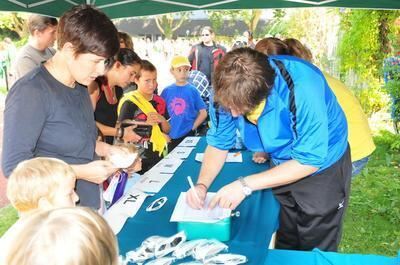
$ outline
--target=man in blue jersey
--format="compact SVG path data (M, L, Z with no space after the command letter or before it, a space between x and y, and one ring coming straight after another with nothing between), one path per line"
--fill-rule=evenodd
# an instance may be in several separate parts
M336 251L341 237L342 221L349 197L351 174L351 161L347 138L347 123L343 112L319 69L304 60L289 56L267 56L248 48L239 48L225 55L215 71L213 104L210 104L211 127L207 135L208 146L205 152L203 163L195 189L188 191L187 202L195 209L203 206L206 192L222 168L228 152L235 145L236 129L239 129L245 145L249 150L268 152L273 166L269 170L247 176L241 176L235 181L221 188L211 202L210 207L218 206L234 209L248 196L254 191L271 188L281 205L280 218L280 227L277 233L276 247L284 249L310 250L316 247L326 251ZM196 199L195 191L201 200Z

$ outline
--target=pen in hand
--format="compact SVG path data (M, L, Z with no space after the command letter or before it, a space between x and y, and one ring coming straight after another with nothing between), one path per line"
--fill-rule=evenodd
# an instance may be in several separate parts
M188 176L187 179L189 183L190 187L193 191L194 192L194 196L195 196L197 200L200 204L201 206L201 199L199 197L194 185L192 180L190 176Z

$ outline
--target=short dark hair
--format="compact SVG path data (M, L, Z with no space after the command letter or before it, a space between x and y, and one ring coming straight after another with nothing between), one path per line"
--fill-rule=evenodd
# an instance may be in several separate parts
M45 16L33 14L34 15L30 15L28 19L28 29L30 33L32 36L35 30L42 31L46 29L47 27L52 26L57 26L58 22L56 18L52 17Z
M157 69L156 68L150 61L146 60L142 60L141 63L141 70L137 73L136 77L137 79L141 77L141 72L144 71L153 72L157 72Z
M58 49L61 49L65 43L70 42L74 47L76 55L84 53L92 53L107 58L113 57L119 51L119 45L118 32L111 20L102 12L88 5L79 5L64 13L60 19L57 36Z
M113 57L114 61L119 61L122 65L126 66L129 65L140 64L141 66L142 61L140 57L131 49L127 48L121 48L118 53Z
M264 53L266 55L288 55L289 53L289 48L287 44L281 40L277 38L272 37L268 37L261 40L256 44L255 49L260 52Z
M270 92L274 83L275 73L274 69L270 65L267 56L250 48L238 48L226 54L222 59L217 66L214 74L213 85L215 93L214 98L215 102L223 107L228 109L232 107L243 113L247 113L252 110L262 102L262 100L266 99Z

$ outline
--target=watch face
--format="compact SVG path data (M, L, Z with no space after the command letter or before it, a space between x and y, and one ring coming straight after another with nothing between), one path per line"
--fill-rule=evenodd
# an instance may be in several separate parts
M243 187L243 193L246 195L244 196L248 196L251 195L252 191L249 187Z

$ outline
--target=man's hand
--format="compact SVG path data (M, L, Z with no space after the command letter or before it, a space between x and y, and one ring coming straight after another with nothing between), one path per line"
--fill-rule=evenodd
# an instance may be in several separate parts
M210 203L209 208L212 209L216 206L218 205L222 208L228 208L232 210L233 210L245 199L245 195L242 190L242 187L239 181L235 181L221 188L213 198Z
M252 158L253 162L260 164L265 163L268 159L268 154L264 152L254 152Z
M191 188L187 191L186 196L186 200L190 207L196 209L200 209L204 207L205 200L207 192L207 188L203 185L197 184L194 187L194 189ZM197 193L197 197L196 195L195 193Z

